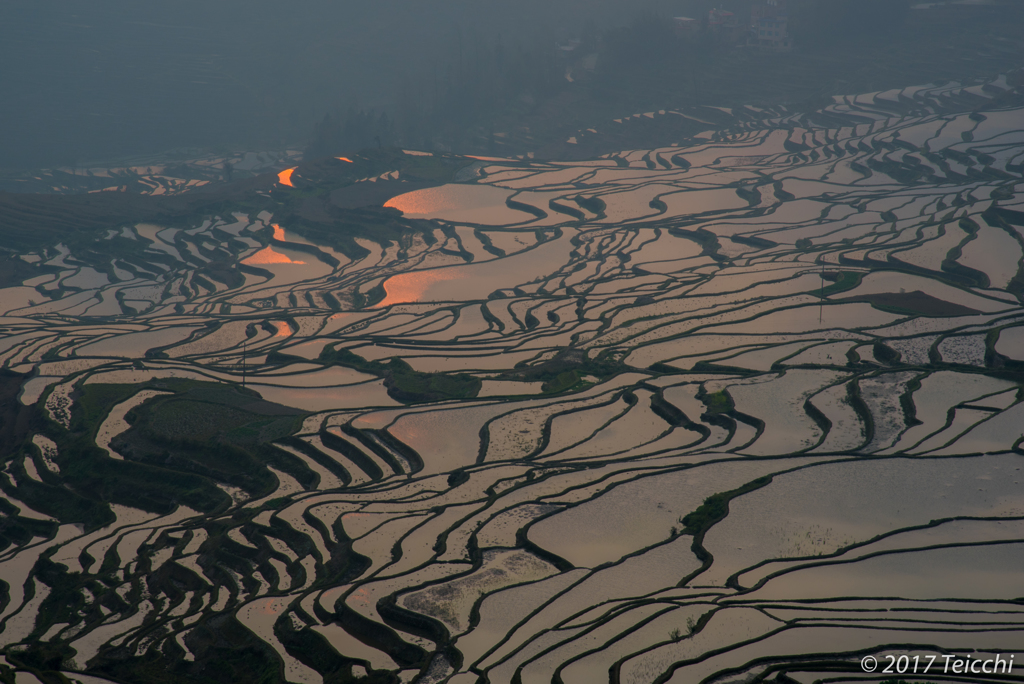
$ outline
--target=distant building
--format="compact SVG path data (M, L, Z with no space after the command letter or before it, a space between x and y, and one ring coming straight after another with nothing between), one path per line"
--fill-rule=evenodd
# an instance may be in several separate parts
M696 35L701 31L700 22L694 18L681 16L672 18L673 28L677 36L684 37L688 37Z
M785 0L763 0L763 4L756 5L752 8L751 19L751 32L748 44L762 49L776 51L787 51L792 49L792 42L788 33L788 16L785 5Z
M741 25L739 19L736 14L730 11L719 9L710 9L708 16L708 31L719 40L723 42L734 43L738 42L741 36Z

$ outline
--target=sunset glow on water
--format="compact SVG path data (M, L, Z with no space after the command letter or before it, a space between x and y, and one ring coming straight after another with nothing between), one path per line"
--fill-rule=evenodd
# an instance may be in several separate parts
M279 183L287 186L294 187L292 182L291 177L295 170L295 168L291 168L282 171L278 173Z
M411 272L395 275L384 282L383 286L387 295L376 307L385 307L396 304L420 301L427 290L433 284L463 277L463 275L453 268Z
M352 160L346 157L337 157L338 160L350 163L354 163Z
M448 184L439 187L420 189L400 195L389 200L384 206L397 209L407 216L414 218L443 218L449 220L462 220L485 223L493 223L497 220L505 220L509 223L514 223L516 217L505 205L506 198L514 192L504 188L481 185Z
M241 263L249 265L282 264L305 264L305 262L292 259L286 255L276 251L271 247L268 246L258 251L241 262Z
M274 232L273 239L280 241L286 241L285 230L277 224L271 224Z
M445 192L443 188L428 188L403 194L388 200L384 206L397 209L406 214L425 214L448 208L452 208L456 206L451 196Z

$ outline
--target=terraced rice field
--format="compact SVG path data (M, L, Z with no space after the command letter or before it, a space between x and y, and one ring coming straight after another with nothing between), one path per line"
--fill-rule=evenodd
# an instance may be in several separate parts
M40 273L0 292L0 352L5 462L0 475L0 654L22 682L58 671L82 682L208 681L533 683L790 681L861 681L863 655L998 652L1024 662L1024 457L1022 260L1024 240L1024 110L983 108L1008 86L1001 78L978 90L949 85L837 98L824 110L803 114L767 111L681 145L623 152L585 163L467 159L461 182L400 194L388 204L421 221L422 230L398 241L357 238L361 253L347 255L291 230L267 210L226 212L190 227L116 226L87 255L59 245L21 257ZM145 255L99 264L104 239L142 242Z

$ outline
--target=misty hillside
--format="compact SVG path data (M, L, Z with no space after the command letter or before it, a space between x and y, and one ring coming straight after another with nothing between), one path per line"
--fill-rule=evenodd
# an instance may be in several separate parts
M1023 8L1018 2L916 3L907 1L791 0L787 8L794 49L780 54L737 48L749 30L751 0L712 3L708 0L524 0L513 4L463 0L429 3L401 0L367 3L314 1L301 4L181 1L172 5L103 0L87 4L58 0L44 5L7 3L0 10L0 63L4 64L0 105L0 169L87 165L134 155L311 147L312 154L327 154L382 143L467 153L523 154L565 141L576 132L625 115L666 107L789 103L816 106L833 94L948 80L984 79L1021 65ZM734 10L741 34L727 38L707 30L709 7ZM692 17L699 30L682 36L672 22L678 16Z

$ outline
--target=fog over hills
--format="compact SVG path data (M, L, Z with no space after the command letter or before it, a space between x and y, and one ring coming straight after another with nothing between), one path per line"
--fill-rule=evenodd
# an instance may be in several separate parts
M508 49L528 49L577 36L588 23L598 28L623 23L638 11L667 9L668 3L649 0L625 3L608 0L526 0L514 3L454 1L428 3L399 0L366 3L319 0L286 4L265 0L156 3L104 0L85 4L68 0L44 3L4 3L0 10L0 56L3 95L0 116L5 130L17 132L0 140L0 166L49 165L190 146L261 146L305 141L313 125L329 108L354 105L379 108L392 107L402 83L426 63L438 63L461 33L466 44L501 37Z
M314 138L314 125L330 112L347 123L361 111L374 120L386 113L389 125L337 143L354 150L376 141L461 153L526 154L618 117L653 109L699 105L726 106L790 104L820 106L833 95L948 80L987 79L1021 64L1021 3L999 1L916 3L906 0L790 0L787 7L794 50L772 55L736 46L744 42L753 0L523 0L516 2L453 0L427 3L403 0L363 3L320 0L287 4L265 0L157 3L100 0L86 4L55 0L44 3L6 3L0 9L0 89L0 169L109 165L127 157L307 147ZM705 29L712 6L735 11L742 35L729 39L706 30L683 36L672 17L688 16ZM338 152L320 145L319 153Z

